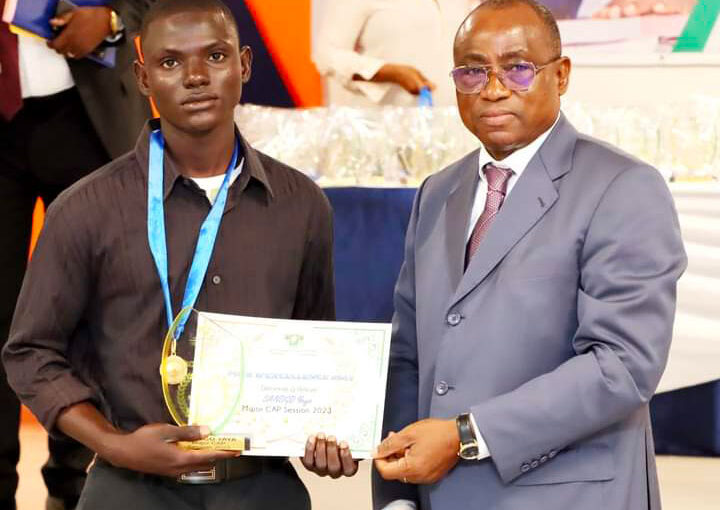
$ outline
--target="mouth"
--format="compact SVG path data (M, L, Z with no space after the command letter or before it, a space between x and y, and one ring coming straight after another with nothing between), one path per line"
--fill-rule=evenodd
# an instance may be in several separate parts
M181 101L181 105L184 109L194 111L203 110L212 107L219 99L217 95L206 93L199 93L197 94L192 94Z
M491 110L482 113L479 117L480 122L492 127L499 127L504 125L511 121L515 116L512 112L505 110Z

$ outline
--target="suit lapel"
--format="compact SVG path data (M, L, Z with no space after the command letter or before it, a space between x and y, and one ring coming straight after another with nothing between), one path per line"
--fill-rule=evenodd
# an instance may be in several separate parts
M456 290L463 275L465 255L466 234L479 178L479 170L478 151L474 151L465 160L460 181L448 198L446 207L445 220L446 244L447 258L449 266L451 289Z
M573 148L577 134L562 115L556 127L523 172L507 198L485 238L475 254L461 279L450 304L456 304L482 282L507 254L547 212L559 197L553 180L560 177L570 169Z

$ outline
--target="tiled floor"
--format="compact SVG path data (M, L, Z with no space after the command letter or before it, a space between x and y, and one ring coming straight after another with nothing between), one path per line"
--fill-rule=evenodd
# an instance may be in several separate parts
M720 510L720 458L676 457L659 457L658 462L664 510ZM364 462L361 471L351 479L333 480L319 477L305 472L301 466L296 466L311 492L314 510L370 510L369 477L369 464ZM45 433L38 425L24 425L21 431L22 452L20 466L20 485L17 498L19 510L43 510L45 494L38 468L44 460L47 453Z

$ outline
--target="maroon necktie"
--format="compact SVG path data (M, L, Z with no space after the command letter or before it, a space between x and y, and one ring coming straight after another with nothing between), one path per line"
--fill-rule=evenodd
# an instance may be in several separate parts
M9 122L22 106L22 98L20 85L17 36L10 32L8 24L0 20L0 117ZM5 0L0 0L0 14L4 8Z
M507 190L507 185L510 177L513 173L511 169L501 168L488 163L483 167L483 171L487 180L487 195L483 212L478 219L474 227L466 248L466 252L465 267L467 267L471 259L477 250L504 201Z

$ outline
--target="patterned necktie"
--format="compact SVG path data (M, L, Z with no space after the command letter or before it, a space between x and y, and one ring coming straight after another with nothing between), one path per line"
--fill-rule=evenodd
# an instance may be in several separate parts
M20 109L22 105L22 98L20 86L18 55L17 36L10 32L8 24L0 20L0 117L9 122ZM5 0L0 0L0 13L2 13L4 8Z
M483 171L487 180L487 195L483 212L478 219L474 227L466 248L465 268L467 268L471 259L477 250L504 201L506 195L508 182L510 177L513 173L511 169L501 168L488 163L483 167Z

